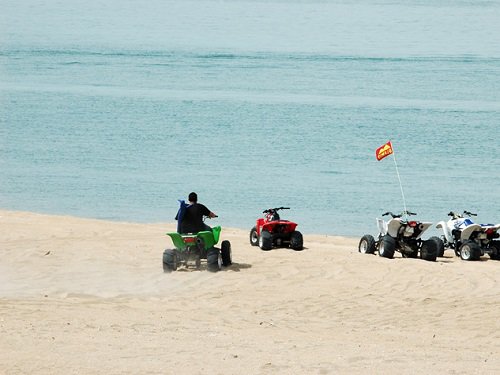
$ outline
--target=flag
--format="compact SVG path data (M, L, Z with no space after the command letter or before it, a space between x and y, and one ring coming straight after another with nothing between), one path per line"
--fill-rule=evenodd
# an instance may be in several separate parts
M392 143L389 141L387 143L376 149L376 157L378 161L379 161L393 153Z

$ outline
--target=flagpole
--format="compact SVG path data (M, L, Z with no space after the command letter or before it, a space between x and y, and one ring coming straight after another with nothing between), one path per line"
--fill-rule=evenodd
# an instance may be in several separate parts
M404 209L404 215L407 216L407 210L405 197L402 185L400 176L396 159L394 147L391 142L392 149L393 153L393 158L395 165L396 170L400 188L402 196Z

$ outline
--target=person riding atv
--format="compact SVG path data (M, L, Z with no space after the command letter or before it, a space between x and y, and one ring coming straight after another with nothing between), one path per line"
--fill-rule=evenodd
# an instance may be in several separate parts
M203 222L204 217L214 218L218 216L211 211L204 205L197 202L198 198L196 192L191 192L188 197L189 205L183 204L181 201L181 206L175 218L178 222L177 233L196 233L202 231L211 231L211 228Z
M232 264L231 245L228 240L222 241L220 248L215 246L219 241L221 229L222 227L218 226L211 228L203 222L205 217L214 218L218 216L201 204L197 203L197 194L193 192L189 194L189 205L180 199L180 207L176 216L178 223L176 232L165 233L171 238L175 248L173 249L166 249L163 254L163 268L164 272L176 271L178 267L182 265L186 267L193 266L200 270L202 258L207 260L207 270L214 272L221 270L222 266L228 267Z

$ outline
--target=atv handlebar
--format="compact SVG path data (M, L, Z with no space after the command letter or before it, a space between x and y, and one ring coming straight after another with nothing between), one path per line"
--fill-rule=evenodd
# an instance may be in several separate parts
M203 221L204 223L207 218L210 219L214 218L218 218L218 215L216 215L212 217L208 216L203 216Z
M393 218L397 218L401 217L401 215L397 215L392 213L393 212L384 212L386 213L382 214L382 216L386 216L389 215Z
M452 211L451 210L448 214L448 216L450 216L454 219L462 218L463 216L460 214L456 213ZM469 211L464 210L463 213L465 215L469 216L469 217L473 216L477 216L478 215Z
M382 215L382 216L386 216L389 215L393 218L399 218L403 216L404 215L410 216L414 216L418 214L408 211L404 211L400 214L394 214L391 212L387 212L383 214Z
M287 209L291 209L288 207L279 207L275 208L272 208L264 210L263 213L268 213L275 212L279 210Z

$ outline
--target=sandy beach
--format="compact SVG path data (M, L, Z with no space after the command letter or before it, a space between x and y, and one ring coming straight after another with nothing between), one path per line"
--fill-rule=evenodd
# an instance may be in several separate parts
M171 274L163 273L161 261L163 250L172 246L166 232L174 229L174 223L142 224L113 222L21 212L0 211L0 374L498 374L500 370L500 271L500 263L484 257L478 262L463 262L449 251L436 262L400 258L390 259L357 253L358 239L304 233L304 251L277 249L266 252L249 245L248 230L223 228L222 239L231 240L234 265L217 273L200 270L180 270Z

